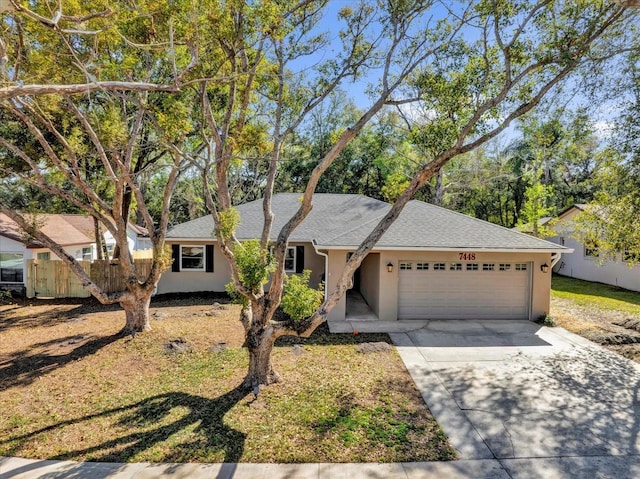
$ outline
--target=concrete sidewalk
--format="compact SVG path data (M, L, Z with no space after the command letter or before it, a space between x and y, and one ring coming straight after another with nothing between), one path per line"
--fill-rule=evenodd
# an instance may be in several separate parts
M17 458L0 458L0 479L60 479L64 478L85 479L263 479L461 479L490 479L567 478L630 479L640 477L640 458L634 457L588 456L590 457L536 458L500 461L496 459L388 464L172 464L129 463L130 464L32 460ZM561 476L558 471L565 471Z
M127 464L105 463L81 463L66 461L41 461L16 458L0 458L0 479L34 478L51 479L55 478L94 479L106 478L115 479L149 479L153 478L192 479L332 479L340 478L361 479L422 479L433 478L506 479L510 477L497 460L485 460L388 464L203 464L159 464L137 463Z

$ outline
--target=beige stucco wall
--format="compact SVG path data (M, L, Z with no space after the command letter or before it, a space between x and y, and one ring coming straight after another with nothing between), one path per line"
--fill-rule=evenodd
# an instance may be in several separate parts
M329 293L334 289L346 262L347 250L332 250L328 252L327 289ZM346 312L346 301L344 295L331 310L328 315L328 320L344 320Z
M180 292L195 292L212 291L221 292L225 291L225 286L230 280L230 270L226 259L217 244L214 244L214 272L210 273L204 272L173 272L170 270L163 273L158 283L157 294ZM202 245L206 243L197 241L193 242L181 241L180 244L185 245Z
M310 278L310 286L316 289L324 277L325 263L325 258L322 256L317 254L311 243L289 243L289 246L303 245L305 254L304 269L312 270Z
M380 320L392 321L397 320L398 312L398 262L404 260L456 262L460 261L458 251L447 252L381 251L379 255L379 263L378 293L379 299L377 315ZM474 251L476 256L474 262L508 262L531 263L531 293L532 297L530 319L535 320L540 316L549 312L550 302L551 272L542 273L541 264L551 265L551 253L484 253L480 251ZM347 250L330 250L329 255L329 288L333 288L346 261ZM344 296L329 314L329 319L336 320L344 320L346 303ZM390 262L394 265L393 272L389 273L385 265Z
M231 273L227 260L217 244L214 242L214 273L200 272L173 272L169 270L163 274L158 284L157 294L180 292L201 292L206 291L225 292L225 285L231 281ZM305 253L305 269L312 269L310 285L315 288L321 282L324 269L324 258L316 253L311 243L290 243L289 246L303 245ZM195 241L180 241L180 245L202 245L206 243Z
M379 315L380 279L380 255L377 253L371 253L365 258L360 267L360 292L367 303L376 315Z

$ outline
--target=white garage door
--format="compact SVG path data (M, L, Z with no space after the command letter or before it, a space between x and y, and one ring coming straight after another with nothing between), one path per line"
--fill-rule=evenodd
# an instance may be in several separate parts
M476 262L465 263L409 261L399 261L399 319L529 319L531 263L488 263Z

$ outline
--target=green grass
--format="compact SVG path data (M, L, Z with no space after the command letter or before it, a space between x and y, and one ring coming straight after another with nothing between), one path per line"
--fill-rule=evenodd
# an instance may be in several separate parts
M0 354L7 361L0 371L0 455L45 459L120 462L402 462L455 459L454 451L422 400L395 350L364 355L356 352L357 343L371 341L390 341L388 335L332 335L324 325L308 340L280 338L273 352L274 364L285 382L261 389L258 399L238 388L247 369L248 357L236 305L214 317L205 315L211 306L174 306L160 309L167 317L153 322L153 331L132 338L112 336L121 327L122 313L102 310L82 315L82 321L53 320L50 307L8 309L0 319L5 328ZM191 352L180 354L167 353L165 342L180 337L194 346ZM224 342L229 348L217 353L210 351L211 344ZM68 344L68 337L86 336L85 344ZM15 320L26 316L26 323Z
M640 293L631 291L614 286L555 275L552 277L552 295L561 298L570 300L581 306L590 307L597 307L606 310L618 311L635 314L640 314Z

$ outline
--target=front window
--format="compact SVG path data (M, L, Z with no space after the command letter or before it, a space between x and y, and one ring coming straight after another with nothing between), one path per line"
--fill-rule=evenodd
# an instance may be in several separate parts
M92 253L92 248L90 247L85 247L83 248L82 249L82 260L87 261L91 261L93 256Z
M296 268L296 247L287 247L285 258L284 266L286 272L295 272Z
M19 253L0 253L0 282L21 283L23 282L23 254Z
M39 252L41 253L37 253L37 259L40 260L46 261L50 260L50 252Z
M180 271L205 271L205 266L204 255L205 247L201 245L196 246L186 245L181 245Z
M585 245L584 252L584 256L587 257L598 257L599 253L597 245L593 244L587 244L589 245Z

